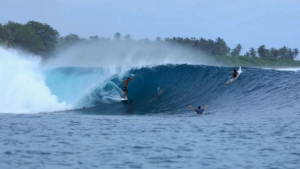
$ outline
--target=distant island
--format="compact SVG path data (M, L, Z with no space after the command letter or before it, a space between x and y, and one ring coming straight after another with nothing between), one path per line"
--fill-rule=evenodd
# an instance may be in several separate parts
M70 34L64 37L61 37L58 31L54 29L48 24L34 21L30 21L25 24L23 24L10 21L0 25L0 45L9 48L18 48L40 56L44 59L51 57L54 53L76 44L86 44L94 42L112 43L121 42L126 42L130 41L136 43L157 43L174 44L179 45L192 51L197 55L208 58L211 64L223 66L236 66L259 67L298 67L300 62L296 61L299 52L297 48L292 49L288 47L284 46L282 48L278 49L273 48L267 49L265 45L262 45L256 49L251 47L244 55L241 54L242 44L237 44L232 50L221 37L215 40L200 38L201 39L193 38L186 38L176 37L163 39L158 37L153 41L148 39L134 40L130 34L123 36L118 32L114 34L114 39L100 37L97 35L88 37L88 39L82 38L75 34Z

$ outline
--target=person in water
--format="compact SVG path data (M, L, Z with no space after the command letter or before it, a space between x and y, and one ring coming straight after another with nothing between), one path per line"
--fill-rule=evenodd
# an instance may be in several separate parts
M208 105L205 106L204 109L201 109L201 106L198 106L198 109L193 108L190 104L189 106L192 110L196 111L197 114L203 114L203 111L207 109L208 107Z
M230 78L237 78L239 74L235 68L234 71L234 72Z
M124 93L124 96L121 98L126 99L126 96L128 92L127 87L128 84L130 80L134 79L135 77L134 75L131 79L129 76L126 80L121 80L125 82L123 89Z

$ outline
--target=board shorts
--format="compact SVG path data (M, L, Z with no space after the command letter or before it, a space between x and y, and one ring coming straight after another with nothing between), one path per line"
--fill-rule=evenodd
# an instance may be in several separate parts
M123 87L123 91L126 92L128 92L127 87Z

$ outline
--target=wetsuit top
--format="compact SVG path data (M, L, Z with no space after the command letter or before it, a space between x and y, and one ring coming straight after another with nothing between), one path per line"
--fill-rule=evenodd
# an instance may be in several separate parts
M236 78L238 74L238 72L235 72L231 75L235 78Z
M198 113L196 114L202 114L204 110L205 109L199 109L201 110L197 109L196 109L194 110Z

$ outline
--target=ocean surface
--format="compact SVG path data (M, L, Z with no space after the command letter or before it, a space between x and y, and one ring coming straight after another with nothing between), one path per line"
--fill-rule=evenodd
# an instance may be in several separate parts
M64 67L49 69L40 72L35 60L30 61L19 59L11 61L7 60L0 68L0 100L0 169L30 169L99 168L103 169L118 168L205 168L234 169L238 168L293 169L300 168L300 84L300 72L294 69L288 70L278 70L241 67L243 72L235 82L225 87L225 84L232 72L233 68L201 65L175 64L134 68L124 71L120 68L116 68L113 72L103 68ZM123 84L122 80L133 75L137 76L128 84L128 101L121 101ZM209 105L202 115L197 115L188 105L195 107ZM13 64L23 65L18 67L8 66Z

